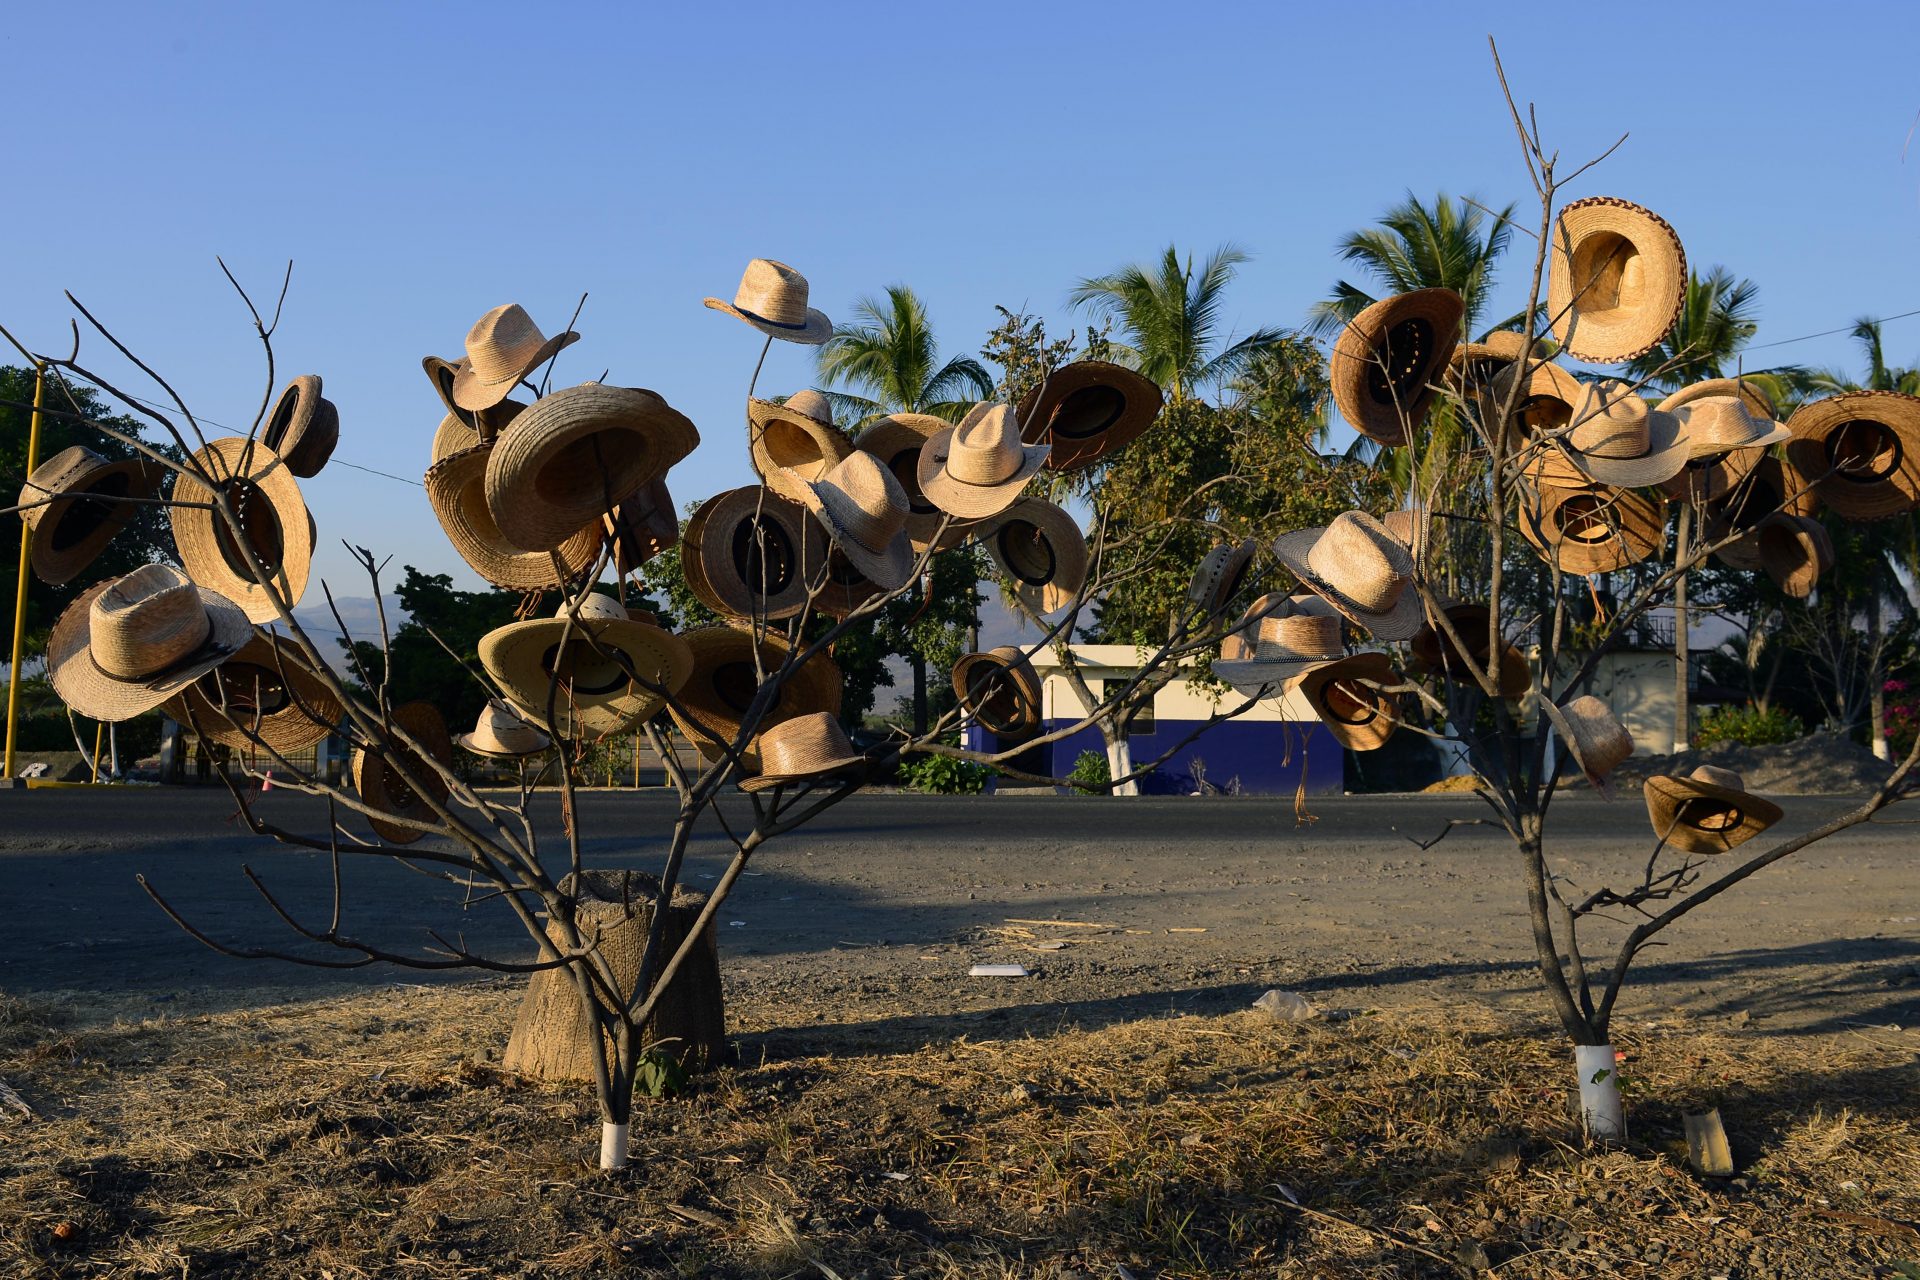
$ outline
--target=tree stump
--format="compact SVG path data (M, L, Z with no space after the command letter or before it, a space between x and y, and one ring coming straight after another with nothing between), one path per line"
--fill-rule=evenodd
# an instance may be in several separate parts
M546 1080L593 1080L592 1025L583 1009L576 983L567 968L557 968L532 974L502 1064L506 1070ZM642 1030L641 1042L696 1072L717 1065L725 1055L724 1009L717 954L717 935L710 922L703 938L682 966ZM577 926L588 939L598 935L600 949L624 992L631 993L637 983L660 881L643 872L606 870L583 872L577 885L571 875L559 887L575 897ZM676 888L658 964L663 967L693 927L708 895ZM549 937L560 943L554 925L548 924Z

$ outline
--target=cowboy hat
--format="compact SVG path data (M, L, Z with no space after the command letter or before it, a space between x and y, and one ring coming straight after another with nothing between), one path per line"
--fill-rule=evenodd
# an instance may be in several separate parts
M1487 669L1489 610L1485 604L1453 603L1441 610L1465 646L1464 650L1434 622L1428 621L1409 642L1415 674L1438 672L1457 683L1478 685L1472 674L1473 668ZM1492 672L1497 697L1513 698L1522 696L1532 683L1528 663L1515 644L1502 640L1498 664Z
M1789 459L1770 455L1760 458L1752 471L1732 490L1704 508L1703 537L1707 542L1717 542L1738 531L1745 531L1739 540L1720 547L1715 554L1725 565L1745 571L1758 571L1763 567L1755 532L1759 524L1773 514L1812 517L1819 509L1819 500L1812 484Z
M481 663L522 718L563 738L581 731L598 738L619 733L650 718L661 708L665 695L643 686L642 681L673 693L684 683L692 666L692 656L684 640L656 626L649 615L632 616L614 597L590 590L575 601L563 601L556 616L511 623L483 635L477 648ZM554 719L547 719L550 697Z
M1410 551L1377 519L1366 512L1350 511L1335 517L1328 525L1284 534L1274 544L1275 555L1301 584L1327 600L1353 622L1381 640L1407 640L1421 628L1424 614L1418 593L1413 587L1413 563Z
M791 266L771 259L755 258L747 265L732 305L712 296L704 300L704 306L733 315L764 333L783 340L809 345L822 345L832 333L832 322L825 314L808 306L809 290L807 279Z
M1558 706L1543 697L1540 705L1559 738L1591 786L1606 800L1615 798L1607 777L1615 767L1632 755L1634 746L1631 735L1603 701L1591 695L1584 695Z
M516 414L527 407L524 402L508 399L478 410L461 407L453 398L454 380L464 362L449 361L440 357L430 355L422 358L422 366L449 416L457 420L479 439L491 439Z
M837 544L827 549L824 575L817 573L810 574L809 579L816 589L813 604L815 612L834 618L844 618L860 606L886 590L862 572Z
M762 772L757 776L739 781L740 790L755 792L790 783L818 780L845 773L868 762L854 748L836 716L825 712L813 712L787 720L761 733L758 746Z
M454 365L447 397L460 409L475 411L488 409L502 402L522 379L580 337L570 330L548 340L522 306L506 303L487 312L472 326L465 340L465 357Z
M395 768L364 748L355 748L350 765L351 782L365 804L385 816L366 815L374 832L390 844L407 844L419 840L428 832L394 822L395 818L427 823L434 822L433 802L444 805L450 793L449 785L432 763L450 767L453 757L451 739L440 711L430 703L415 700L393 708L390 727L403 731L424 749L426 757L395 739L390 745L402 765L431 796L433 804Z
M1252 658L1256 650L1259 627L1262 620L1279 612L1282 606L1292 599L1289 593L1276 591L1264 594L1250 603L1235 626L1222 639L1220 658L1229 661L1240 661Z
M997 515L1011 505L1050 455L1047 444L1024 445L1016 428L1011 408L1003 403L979 403L969 410L959 425L936 434L927 441L919 456L918 475L923 493L939 508L961 518L980 519Z
M1370 304L1343 327L1330 358L1331 393L1342 417L1361 434L1381 445L1406 445L1412 430L1422 422L1436 393L1432 385L1439 379L1454 351L1464 310L1460 295L1450 289L1426 288L1395 295Z
M1686 776L1658 775L1647 778L1643 788L1653 831L1664 843L1686 853L1717 854L1730 850L1780 821L1784 811L1772 802L1746 791L1741 776L1735 771L1704 764Z
M1223 612L1244 584L1258 544L1253 540L1247 539L1240 542L1217 545L1208 551L1197 566L1189 587L1189 600L1192 606L1209 618Z
M806 510L764 486L747 486L722 492L704 503L688 521L682 540L681 572L694 596L715 612L728 617L776 620L799 614L807 605L811 575L817 574L826 557L825 542Z
M488 441L438 461L425 473L424 483L429 502L450 544L473 571L494 586L519 591L544 591L576 581L597 561L602 541L600 526L588 524L550 551L526 551L509 541L497 527L485 498L485 481L489 458L497 444ZM554 564L557 557L564 574L564 584Z
M891 472L908 496L910 513L907 524L908 535L915 552L951 549L967 540L978 522L949 516L929 499L920 485L919 466L924 444L934 436L951 430L953 424L931 415L901 412L874 420L854 441L855 448L873 455ZM944 523L945 533L938 533Z
M1868 391L1843 394L1805 404L1792 415L1788 425L1793 438L1786 451L1802 473L1814 480L1821 499L1844 519L1869 522L1912 511L1920 499L1920 398L1897 393Z
M997 569L1013 582L1015 595L1036 615L1045 615L1066 607L1076 599L1085 584L1088 567L1088 550L1084 535L1070 514L1056 505L1039 498L1023 497L1004 513L984 540Z
M680 537L680 527L669 491L663 477L656 477L632 493L602 519L615 571L621 578L634 572L653 558L677 544Z
M502 429L529 406L520 401L507 400L493 408L478 414L449 412L442 420L435 432L431 447L431 462L436 463L454 454L494 440ZM480 424L477 428L472 420L478 418Z
M1750 399L1736 395L1715 395L1684 400L1670 411L1680 420L1681 435L1688 447L1688 467L1660 485L1669 496L1699 504L1713 501L1731 491L1759 464L1763 448L1792 438L1786 425L1755 415Z
M294 378L283 391L273 407L259 438L285 460L290 471L298 477L311 477L318 474L330 458L338 442L339 426L337 407L321 395L322 380L317 374Z
M1319 597L1309 593L1287 598L1256 622L1252 656L1242 659L1222 658L1212 663L1213 674L1242 693L1258 695L1272 686L1283 687L1310 671L1344 659L1343 618Z
M1583 575L1615 571L1659 553L1665 538L1664 501L1659 502L1631 490L1592 485L1573 488L1543 487L1537 491L1533 510L1521 510L1519 524L1522 533L1546 561L1555 564L1562 572Z
M699 433L692 422L652 391L589 382L542 397L502 432L486 468L486 496L497 525L510 542L526 550L545 550L560 544L650 480L661 477L699 443Z
M1753 415L1764 420L1776 418L1776 407L1767 392L1756 382L1739 378L1712 378L1691 384L1671 394L1658 404L1659 411L1670 412L1681 405L1710 396L1737 396L1745 402Z
M1151 427L1162 407L1163 395L1157 383L1132 370L1105 361L1079 360L1056 369L1021 398L1016 415L1025 443L1051 446L1045 466L1059 473L1081 469L1124 447Z
M68 606L54 625L47 645L46 670L54 690L68 706L93 720L122 722L156 707L238 653L252 634L243 610L216 592L196 585L173 566L155 563L88 589Z
M283 459L264 444L239 437L216 439L192 456L227 497L249 547L278 586L289 609L299 603L309 576L315 532L297 483ZM210 504L216 495L190 470L177 476L171 495L171 524L182 566L193 581L237 603L255 623L279 618L268 589L256 582L224 519L209 508L182 504Z
M963 713L991 733L1006 739L1024 738L1038 731L1042 723L1042 685L1026 654L1017 646L1007 645L984 652L964 654L952 668L952 685Z
M113 462L84 446L74 445L58 452L34 468L19 493L20 516L32 538L31 568L47 585L62 586L83 572L136 513L138 503L128 500L151 497L156 487L161 468L142 457Z
M202 738L248 754L263 750L280 755L307 750L326 738L343 717L343 705L316 675L302 652L293 642L257 632L228 661L204 675L164 705L167 716L192 727Z
M812 390L802 390L781 403L751 397L747 403L751 464L763 482L788 499L801 502L804 483L816 480L854 451L853 441L834 424L831 404L823 394Z
M1505 429L1508 451L1549 449L1544 439L1570 425L1574 407L1583 395L1583 385L1561 366L1549 361L1528 366L1516 362L1501 369L1481 388L1477 403L1482 425L1490 435L1524 369L1526 380L1514 405L1514 416Z
M818 480L801 482L803 504L813 512L836 546L861 573L888 591L904 586L912 575L917 560L905 529L910 505L907 494L889 470L869 453L857 450L824 473Z
M770 677L781 670L794 648L791 642L775 633L764 633L757 642L750 631L729 626L712 626L688 632L684 638L692 656L692 669L669 711L678 727L707 761L718 761L724 757L723 744L732 744L762 686L762 675ZM787 720L819 711L838 716L842 703L842 675L836 664L821 650L793 669L777 687L758 723L759 735ZM760 770L757 733L740 754L745 772L756 775Z
M1365 652L1312 668L1297 679L1295 686L1343 748L1357 752L1371 751L1385 744L1397 726L1398 696L1372 686L1395 686L1402 682L1385 653Z
M1564 205L1551 238L1547 306L1552 331L1568 355L1591 364L1616 364L1632 360L1657 346L1674 328L1683 305L1688 276L1683 246L1669 224L1646 208L1611 197L1594 197Z
M479 713L473 730L454 739L455 744L472 753L499 759L524 757L545 751L551 744L551 739L521 718L505 703L498 699L489 698Z
M1762 520L1752 535L1761 567L1785 594L1800 599L1807 598L1822 575L1833 567L1835 557L1832 542L1825 528L1814 518L1776 513Z
M1570 416L1570 429L1553 440L1541 442L1539 454L1528 464L1527 473L1538 483L1579 486L1592 482L1627 488L1661 484L1682 471L1689 460L1690 441L1682 431L1678 415L1652 409L1626 382L1604 379L1584 384Z

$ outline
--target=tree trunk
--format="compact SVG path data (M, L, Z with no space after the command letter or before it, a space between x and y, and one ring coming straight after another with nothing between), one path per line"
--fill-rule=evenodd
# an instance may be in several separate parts
M506 1070L548 1080L594 1080L594 1028L572 975L563 967L532 974L502 1063ZM663 996L641 1034L641 1051L654 1048L696 1071L718 1064L725 1054L724 1010L715 932L711 927ZM658 880L642 872L593 871L584 873L577 887L563 880L561 889L575 893L577 926L587 938L595 937L623 992L632 996L646 945ZM669 956L686 937L706 900L706 895L678 889L670 908L662 952ZM609 1038L605 1046L611 1062L615 1047ZM549 936L559 941L555 927L549 924Z
M916 736L923 736L927 733L929 720L927 676L926 660L916 651L910 655L910 664L912 679L912 709L913 731Z
M1135 766L1132 757L1130 743L1123 728L1111 720L1101 724L1111 780L1121 778L1133 772ZM1112 788L1110 795L1139 796L1138 780L1129 780Z
M1675 677L1675 724L1672 750L1677 753L1690 747L1689 666L1689 618L1687 596L1687 574L1682 572L1676 577L1674 599L1676 668ZM1678 517L1676 541L1676 564L1684 563L1689 551L1688 547L1691 506L1683 503Z
M1891 759L1885 726L1885 671L1882 616L1880 596L1877 588L1870 599L1868 616L1869 632L1869 686L1870 746L1875 758L1886 761Z

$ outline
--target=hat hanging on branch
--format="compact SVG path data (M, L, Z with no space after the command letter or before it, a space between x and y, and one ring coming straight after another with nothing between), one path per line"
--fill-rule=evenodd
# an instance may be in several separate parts
M752 398L747 401L750 461L757 475L778 494L795 502L802 501L805 483L817 480L854 450L853 441L835 425L830 401L818 391L802 390L781 403Z
M1016 414L1024 443L1051 446L1045 465L1058 473L1086 468L1124 447L1151 427L1163 406L1163 393L1156 383L1132 370L1105 361L1081 360L1059 367L1021 399Z
M815 712L784 721L760 734L759 751L762 771L757 777L745 778L738 783L741 790L754 792L782 785L820 781L845 775L868 762L853 746L836 717L826 712Z
M793 650L789 640L769 632L757 642L749 631L726 625L691 630L683 637L693 657L692 670L676 696L679 706L669 711L680 730L709 763L724 758L721 744L732 743L762 686L762 678L779 672ZM842 677L838 666L821 651L791 670L772 693L770 705L760 720L760 734L787 720L817 712L839 715L842 699ZM759 774L758 736L747 743L741 757L747 774Z
M1331 394L1343 418L1361 434L1381 445L1404 446L1424 420L1457 343L1464 310L1460 296L1451 289L1428 288L1395 295L1369 305L1343 327L1330 358Z
M1660 411L1672 412L1680 406L1705 398L1719 396L1733 396L1742 400L1754 417L1764 420L1775 419L1777 411L1771 398L1757 382L1739 378L1712 378L1691 384L1669 395L1658 404Z
M452 455L495 440L502 429L528 407L524 402L507 400L482 414L447 413L435 431L431 448L431 462L439 462ZM479 418L482 425L476 428L469 419Z
M1486 335L1481 342L1460 342L1450 355L1444 376L1446 385L1464 398L1472 400L1491 388L1494 379L1503 371L1523 358L1544 359L1549 353L1548 344L1529 341L1527 335L1512 331L1496 331Z
M228 499L247 545L274 581L290 609L302 598L311 566L315 531L297 482L282 458L259 441L230 437L215 440L192 455ZM190 471L177 476L172 491L171 525L183 568L194 581L235 602L254 623L278 620L279 613L267 589L254 581L250 567L225 519L208 507L180 504L211 504L216 494Z
M1686 443L1689 459L1687 467L1659 485L1670 497L1698 504L1710 503L1733 491L1758 465L1767 447L1792 438L1785 425L1754 413L1750 399L1735 395L1713 395L1683 401L1669 410L1680 422L1681 439Z
M983 652L963 655L952 668L952 684L963 712L990 732L1004 739L1023 739L1037 733L1042 725L1042 690L1040 680L1025 653L1017 646L1007 645Z
M489 409L506 399L517 384L565 347L577 341L580 335L569 330L549 340L519 304L504 304L489 311L474 324L466 338L464 358L452 365L446 396L458 410L477 411ZM429 365L428 372L437 379L439 371Z
M1258 597L1250 603L1232 629L1223 637L1219 657L1227 661L1244 661L1255 656L1260 624L1265 618L1281 613L1292 597L1288 592L1274 591Z
M405 845L418 841L428 832L394 821L400 819L430 824L438 821L432 803L444 806L450 793L449 786L427 760L449 767L453 759L452 744L442 714L430 703L415 700L392 709L392 725L419 742L427 758L395 739L390 748L400 759L401 766L418 784L418 788L407 781L399 770L364 748L355 748L350 763L350 777L355 791L367 805L385 815L367 817L375 833L388 843Z
M461 362L451 362L437 356L430 355L422 358L422 365L449 416L466 428L473 438L467 445L454 447L468 447L482 439L491 439L515 416L528 406L524 402L505 398L485 408L476 410L463 407L453 400L454 380L462 366ZM450 429L443 422L442 430Z
M909 508L909 497L890 471L868 452L855 451L814 481L800 483L804 505L812 512L835 546L861 574L888 591L904 586L912 575L917 559L906 531Z
M1742 777L1735 771L1704 764L1684 777L1658 774L1647 779L1643 788L1653 832L1668 845L1685 853L1719 854L1736 847L1778 822L1784 814L1779 805L1746 791Z
M1871 522L1913 511L1920 500L1920 398L1893 392L1871 391L1841 394L1804 405L1793 414L1788 424L1792 438L1786 453L1799 471L1813 479L1820 498L1844 519Z
M1409 642L1415 675L1436 672L1457 683L1478 685L1471 671L1487 669L1489 612L1487 605L1472 603L1452 603L1441 608L1465 650L1433 622L1425 623ZM1531 672L1525 657L1515 644L1503 640L1495 669L1489 673L1494 678L1496 695L1503 698L1520 698L1531 686Z
M999 518L990 535L983 539L996 567L1013 582L1016 595L1032 613L1043 616L1065 608L1076 600L1085 584L1090 556L1083 532L1069 512L1040 498L1022 497Z
M1631 360L1655 348L1676 326L1684 301L1687 278L1685 252L1679 239L1666 220L1638 205L1611 197L1594 197L1564 205L1553 229L1548 268L1547 308L1551 330L1569 356L1593 364L1616 364Z
M562 737L601 737L626 731L654 716L664 704L664 694L641 685L641 681L673 693L687 680L694 662L686 641L656 625L649 614L634 615L611 596L591 590L574 601L563 600L557 616L511 623L483 635L478 646L480 661L521 717ZM551 696L553 711L550 723L547 710Z
M339 422L336 406L321 395L322 381L318 375L305 375L291 380L273 406L259 437L262 442L281 456L295 476L309 478L318 474L330 458L338 442Z
M1010 407L1002 403L979 403L969 410L960 424L931 436L923 447L918 462L919 483L925 496L942 510L962 519L981 519L997 515L1009 508L1049 457L1047 444L1023 444Z
M1785 594L1801 600L1809 596L1821 577L1834 566L1835 555L1830 536L1818 520L1808 517L1776 513L1763 520L1752 535L1760 566Z
M525 592L549 590L577 582L596 561L603 541L600 526L590 523L550 550L522 550L498 529L486 500L485 479L495 443L482 443L435 463L423 476L428 500L450 544L473 571L496 587ZM555 567L556 557L564 574L564 583Z
M807 605L809 574L818 574L826 559L826 540L804 508L764 486L747 486L720 493L703 504L688 521L682 540L681 571L690 590L705 606L727 617L778 620L799 614Z
M1576 488L1541 488L1535 495L1531 510L1522 510L1517 518L1521 532L1545 560L1566 573L1585 575L1615 571L1660 553L1665 539L1664 504L1631 490L1595 485Z
M1690 444L1678 415L1654 409L1626 382L1606 379L1584 384L1570 414L1570 428L1564 435L1540 443L1540 451L1525 468L1534 483L1577 487L1592 483L1628 488L1658 485L1677 475L1688 464Z
M127 720L161 705L208 672L237 655L253 633L241 608L215 591L197 585L172 566L155 563L90 588L69 604L53 627L47 646L46 669L54 690L66 704L88 718L109 723Z
M1718 542L1738 530L1747 530L1741 538L1720 548L1715 554L1727 566L1752 573L1763 568L1755 532L1759 524L1775 513L1812 518L1819 510L1819 500L1812 484L1788 459L1769 455L1761 457L1747 477L1734 489L1703 509L1702 537L1707 542Z
M248 755L264 750L282 754L302 753L326 739L345 715L341 703L317 676L295 643L257 632L228 661L204 675L165 705L166 715L193 728L204 738Z
M1215 546L1207 552L1196 569L1189 586L1189 600L1193 607L1210 619L1223 612L1245 584L1258 544L1251 538L1239 542Z
M473 730L454 739L460 747L475 754L498 759L516 759L544 752L551 744L551 739L517 715L506 703L490 697L479 713Z
M625 577L679 542L681 533L671 494L663 477L655 477L626 498L602 520L611 557L617 576Z
M1384 690L1403 683L1385 653L1365 652L1310 669L1296 681L1299 692L1341 745L1350 751L1365 752L1385 745L1398 725L1399 697Z
M1405 640L1416 634L1424 620L1422 605L1413 586L1413 563L1410 550L1378 519L1366 512L1350 511L1335 517L1327 526L1300 530L1279 536L1274 545L1275 555L1302 585L1327 600L1342 614L1380 640Z
M1559 738L1588 782L1604 799L1612 800L1615 794L1607 780L1613 769L1632 755L1634 746L1631 735L1603 700L1584 694L1559 707L1543 697L1539 704Z
M1213 674L1242 693L1256 695L1267 689L1280 690L1308 672L1343 660L1347 656L1343 641L1343 619L1328 603L1309 593L1288 597L1256 622L1252 656L1244 659L1221 658L1212 664Z
M950 517L927 496L921 486L919 470L923 447L930 438L952 429L953 424L928 414L900 413L876 419L854 440L855 448L876 457L907 493L910 513L905 527L915 552L924 552L929 548L947 550L962 544L976 529L976 521ZM936 533L945 521L947 530L936 539Z
M20 517L32 535L31 567L35 575L52 587L66 584L87 568L134 516L138 504L132 500L152 497L163 470L143 457L115 462L79 444L60 451L36 466L19 492Z
M1515 406L1514 416L1507 428L1507 447L1511 452L1530 447L1539 452L1553 448L1545 438L1567 427L1572 422L1574 407L1584 394L1583 385L1561 366L1550 361L1525 369L1526 383ZM1521 375L1522 366L1515 364L1503 368L1484 386L1476 403L1481 421L1488 429L1499 420L1513 386Z
M774 260L755 258L748 263L731 305L713 296L703 300L706 307L731 314L764 333L781 340L809 345L821 345L832 334L832 321L823 313L809 307L809 286L805 277L791 266Z

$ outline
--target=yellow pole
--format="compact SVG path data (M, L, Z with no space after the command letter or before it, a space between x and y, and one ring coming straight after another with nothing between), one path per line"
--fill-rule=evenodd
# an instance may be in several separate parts
M17 709L23 654L24 628L30 567L32 529L23 522L18 563L18 577L12 636L4 752L4 768L0 768L0 778L14 777ZM36 380L25 469L29 475L37 466L37 452L41 426L44 389L44 366L36 364Z
M99 766L104 735L106 726L105 722L99 722L97 726L95 747L92 758L92 775L90 781L96 785L99 780Z

